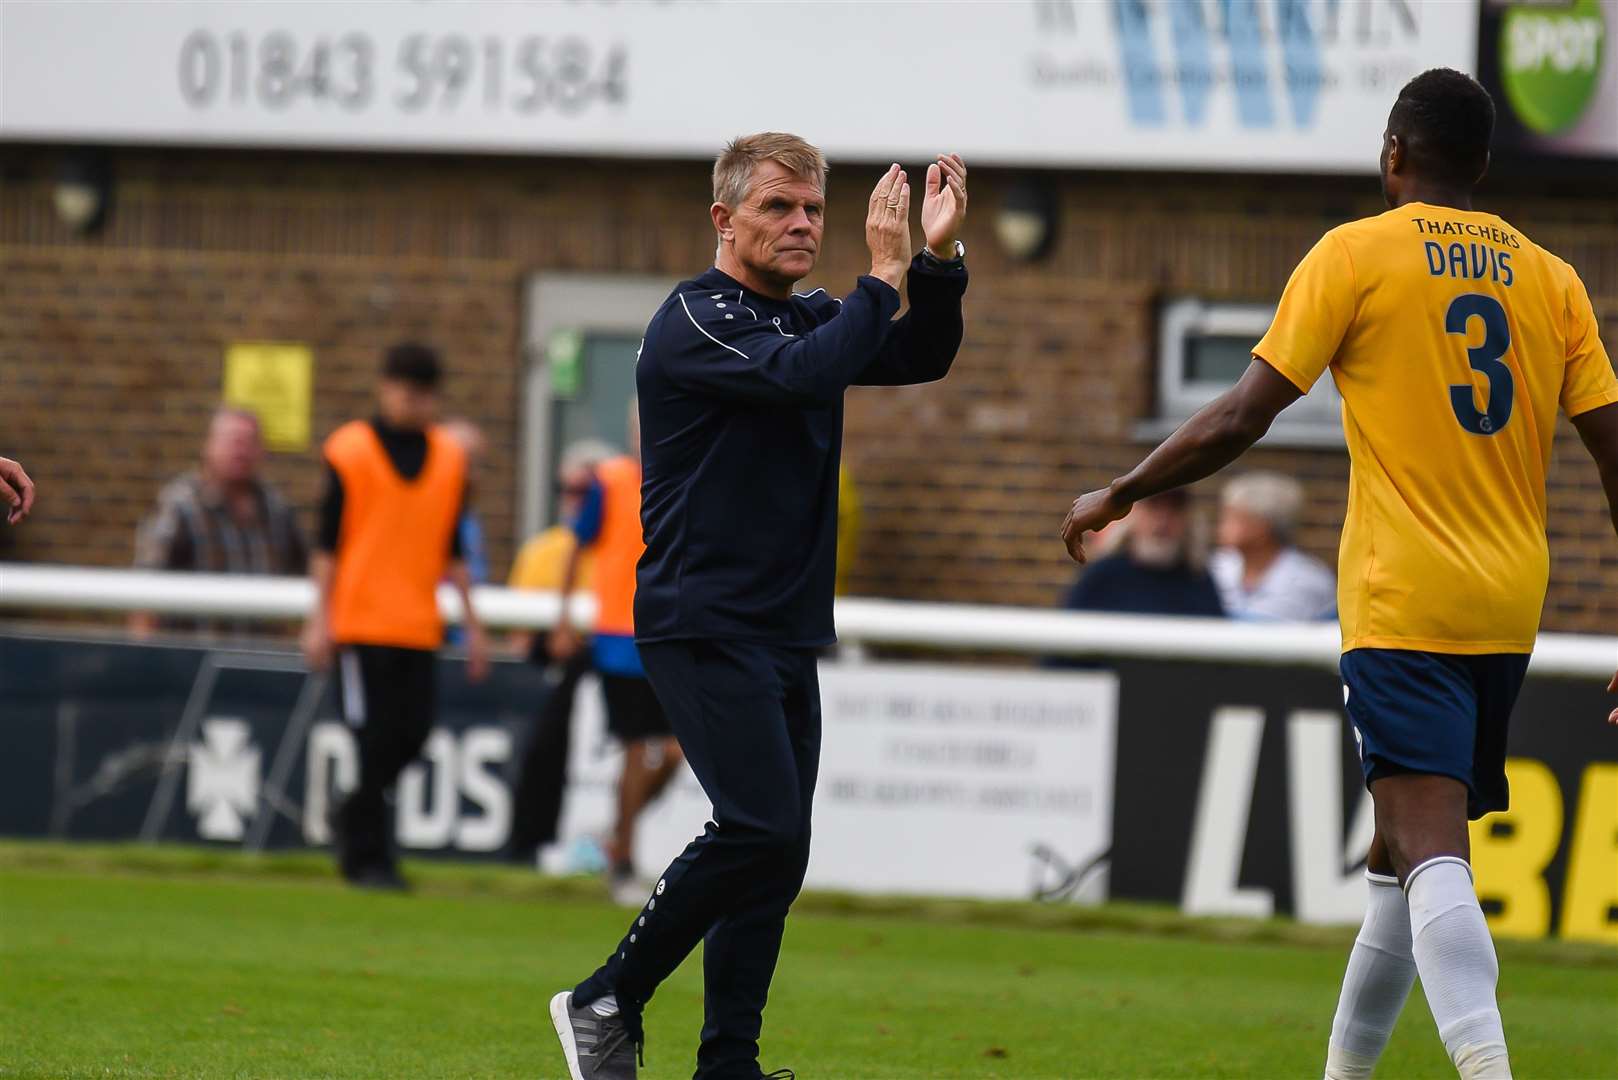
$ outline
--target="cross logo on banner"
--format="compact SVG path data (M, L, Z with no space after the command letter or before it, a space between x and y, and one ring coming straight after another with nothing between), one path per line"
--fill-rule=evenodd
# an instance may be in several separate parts
M203 742L190 744L188 756L187 808L198 817L198 835L207 840L242 840L244 833L244 816L251 816L258 805L260 781L260 750L249 743L251 733L247 721L237 718L210 718L202 724Z

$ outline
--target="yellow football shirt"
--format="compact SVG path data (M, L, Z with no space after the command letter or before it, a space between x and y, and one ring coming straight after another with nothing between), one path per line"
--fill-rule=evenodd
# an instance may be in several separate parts
M566 566L576 544L576 537L566 526L553 526L530 538L521 548L514 562L507 585L514 589L554 591L562 587ZM595 554L587 550L581 554L576 574L575 588L588 591L592 586Z
M1618 385L1584 287L1571 268L1495 215L1414 203L1330 230L1293 271L1273 323L1253 353L1306 392L1329 366L1343 400L1343 422L1352 464L1349 501L1340 549L1339 604L1344 649L1383 648L1471 654L1532 651L1547 587L1546 482L1558 405L1571 417L1618 400Z

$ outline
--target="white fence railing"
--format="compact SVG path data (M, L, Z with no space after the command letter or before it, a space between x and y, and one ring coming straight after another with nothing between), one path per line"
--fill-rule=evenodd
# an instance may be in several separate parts
M1006 606L926 603L843 597L835 605L839 635L843 642L1044 655L1131 657L1335 666L1340 649L1337 628L1329 624L1262 624L1223 620L1092 614ZM312 586L306 579L122 570L0 562L0 609L120 612L143 611L171 615L289 620L303 617L313 598ZM1618 637L1548 634L1540 636L1532 664L1535 674L1606 679L1618 665ZM480 585L473 600L485 625L496 628L541 629L553 625L560 609L557 595ZM452 588L441 588L439 602L447 619L458 620L461 608ZM592 611L588 596L575 598L576 617L587 621Z

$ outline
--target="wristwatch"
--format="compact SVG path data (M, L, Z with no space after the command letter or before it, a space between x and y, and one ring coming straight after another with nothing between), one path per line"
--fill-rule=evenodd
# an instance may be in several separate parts
M953 254L951 258L943 258L933 252L930 247L924 246L922 253L924 264L933 269L953 269L963 267L966 249L964 243L958 239L954 241Z

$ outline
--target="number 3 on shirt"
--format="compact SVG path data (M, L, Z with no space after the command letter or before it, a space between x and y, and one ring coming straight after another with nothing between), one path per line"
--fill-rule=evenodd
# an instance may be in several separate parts
M1453 411L1461 426L1470 433L1487 436L1497 434L1509 421L1513 409L1514 381L1511 369L1500 360L1510 347L1510 329L1504 308L1494 297L1484 294L1464 294L1456 297L1447 310L1445 324L1446 333L1467 337L1471 318L1483 319L1485 334L1482 344L1467 349L1468 360L1472 369L1484 374L1488 381L1488 408L1486 413L1476 409L1473 383L1449 387Z

